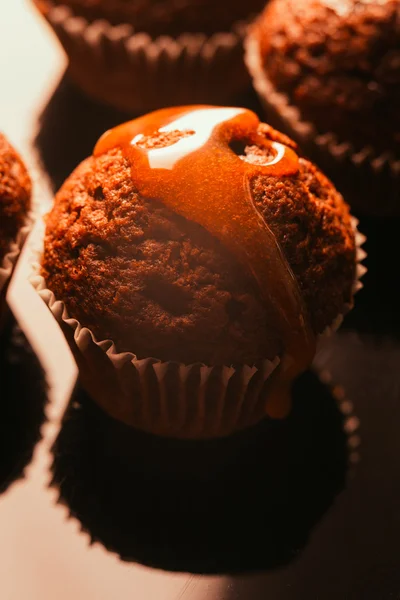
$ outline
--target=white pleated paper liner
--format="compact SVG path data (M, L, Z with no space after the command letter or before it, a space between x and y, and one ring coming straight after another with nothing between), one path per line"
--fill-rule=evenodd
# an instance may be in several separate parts
M95 413L86 403L81 390L74 395L53 449L52 485L66 514L78 520L82 531L90 543L99 543L124 560L137 562L161 569L200 573L234 573L279 567L294 560L308 541L311 530L332 504L337 494L345 487L349 469L349 419L355 417L341 411L346 399L318 380L315 374L309 372L302 375L295 384L293 394L293 410L286 420L265 420L253 427L226 438L203 441L174 440L148 435L107 419L99 408ZM186 463L186 469L175 468L176 463Z
M299 110L284 93L279 92L268 78L263 67L255 26L245 40L245 61L256 91L265 108L268 122L294 139L308 156L321 167L343 194L347 202L359 213L381 216L392 215L400 216L400 158L390 153L378 153L370 146L357 150L352 143L345 140L339 140L333 132L319 133L311 121L304 121Z
M99 341L90 330L69 315L64 302L57 299L40 274L40 261L43 250L44 224L38 223L32 243L32 273L31 282L59 324L73 353L79 368L81 382L91 397L112 417L133 427L156 435L179 438L198 439L221 437L252 425L263 419L268 413L268 390L281 359L265 360L256 365L228 366L207 366L203 364L186 365L173 362L163 362L152 357L140 360L131 352L119 353L112 340ZM357 263L353 293L361 286L360 280L366 268L360 262L366 257L360 245L366 240L356 229L357 222L353 219L357 249ZM331 327L326 329L325 335L338 327L344 315L352 306L346 305Z
M27 215L22 226L18 232L16 239L10 243L9 249L0 263L0 332L4 324L5 302L5 298L7 290L21 251L27 237L32 227L34 220L33 212L27 213Z
M247 26L242 22L236 23L230 31L211 35L187 33L174 38L165 35L153 39L147 33L136 33L131 25L124 24L115 26L104 20L89 21L73 13L69 7L61 5L56 6L49 0L43 3L35 0L58 37L69 59L69 70L72 78L89 96L128 112L135 114L167 106L201 103L223 103L244 90L250 81L243 59L243 41Z
M17 262L20 253L26 239L32 227L34 220L33 213L30 212L26 217L23 225L20 229L15 240L11 242L9 249L0 263L0 292L7 285Z

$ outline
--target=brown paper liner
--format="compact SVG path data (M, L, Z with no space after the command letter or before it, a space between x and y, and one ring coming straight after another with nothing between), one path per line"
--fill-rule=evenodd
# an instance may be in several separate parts
M243 90L250 81L243 59L243 40L247 26L242 22L235 24L229 32L216 33L208 37L204 34L183 34L176 38L164 36L153 39L145 33L135 33L133 27L125 24L114 26L104 20L89 21L76 15L66 6L54 6L50 0L43 1L35 0L60 40L69 59L69 70L72 78L91 97L131 113L147 112L160 107L196 103L223 103Z
M202 439L226 436L258 422L268 414L268 391L280 361L279 357L263 361L256 365L226 366L207 366L203 364L186 365L174 362L163 362L155 358L139 359L131 352L119 353L111 340L98 341L92 332L75 319L69 317L65 304L56 298L40 274L40 258L43 251L44 223L38 223L32 242L32 260L33 270L31 282L59 324L73 353L79 369L82 384L90 396L112 417L138 429L161 436L189 439ZM357 222L353 219L357 249L357 265L353 293L361 287L360 279L366 270L360 263L366 257L361 247L366 238L356 230ZM338 327L344 314L351 309L352 305L346 305L333 324L322 335L328 334Z
M245 43L245 62L252 78L254 87L266 110L268 121L276 128L283 131L300 145L304 151L333 181L353 209L361 213L380 216L391 215L400 216L400 160L390 153L379 154L371 146L357 150L350 142L338 139L333 132L319 134L312 122L303 120L299 110L284 93L278 92L266 75L262 63L256 31L255 27L247 37Z

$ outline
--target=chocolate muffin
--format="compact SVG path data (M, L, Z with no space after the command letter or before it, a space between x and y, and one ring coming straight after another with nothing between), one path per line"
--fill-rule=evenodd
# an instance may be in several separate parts
M15 242L18 233L26 220L27 213L30 207L31 189L31 182L27 171L20 157L1 132L0 135L0 267L5 256L10 250L11 243Z
M313 123L320 133L334 132L341 141L349 141L358 149L369 144L381 152L392 151L400 158L400 2L396 0L371 0L272 0L259 20L257 29L260 43L261 58L266 74L277 90L283 92L300 111L302 118Z
M398 108L400 101L399 63L400 59L400 0L359 0L300 0L272 0L254 25L246 39L246 63L253 79L253 83L266 109L270 122L293 138L307 155L327 174L355 211L376 216L400 216L400 118Z
M206 0L94 0L33 0L59 38L69 58L69 74L82 90L95 99L132 114L141 114L160 107L194 103L208 103L223 104L243 93L250 84L249 76L244 64L243 40L248 24L264 6L264 0L251 0L246 3L236 0L229 3Z
M229 31L234 23L242 20L246 20L251 16L256 14L265 6L265 0L250 0L245 3L239 0L234 0L229 3L217 3L211 0L148 0L55 0L54 4L69 6L75 14L83 16L89 20L104 19L115 25L123 23L132 25L136 32L148 32L151 36L170 35L174 36L184 33L193 32L211 34L216 32Z
M327 178L308 160L298 157L292 141L259 121L251 110L202 106L162 110L109 131L98 143L93 156L84 161L65 182L47 219L42 268L43 277L56 300L62 300L70 317L80 322L75 334L75 342L81 326L89 329L98 340L112 340L118 352L134 353L136 362L150 357L167 362L173 361L186 365L199 363L218 368L260 365L263 361L296 354L295 364L303 371L312 360L315 338L351 306L356 274L356 247L354 227L346 203Z
M203 228L173 212L160 202L141 196L133 186L129 165L120 148L88 158L72 174L57 194L54 208L48 217L43 270L48 285L58 298L63 298L70 314L90 328L99 339L112 339L120 351L134 351L139 358L154 356L160 359L190 363L227 364L241 362L251 364L263 358L273 358L281 349L277 340L271 340L271 325L267 318L267 311L252 281L219 241ZM308 308L314 332L321 333L351 300L355 263L354 235L347 207L330 182L307 159L300 159L298 175L277 182L275 176L260 176L252 181L252 197L258 209L273 231L298 280ZM250 145L244 148L245 161L258 156L262 165L264 154ZM272 134L267 125L260 125L260 133L268 139L285 140L278 134Z

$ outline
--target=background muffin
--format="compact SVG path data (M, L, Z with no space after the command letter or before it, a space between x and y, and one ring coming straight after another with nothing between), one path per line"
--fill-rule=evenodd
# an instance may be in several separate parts
M136 32L148 32L151 36L168 35L174 36L188 32L194 32L210 34L217 32L228 31L235 22L248 19L251 15L259 12L265 5L265 0L250 0L245 3L239 0L234 0L228 3L224 2L217 3L211 0L137 0L94 0L56 0L54 4L69 6L75 13L83 16L92 21L101 18L106 19L114 25L124 23L132 25Z
M121 0L33 0L57 34L69 58L69 71L72 78L89 96L134 115L165 106L198 103L210 103L223 104L244 91L249 84L249 77L243 61L243 42L246 26L264 6L264 0L250 0L247 4L236 0L230 3L207 0L159 0L151 1L135 0L128 2Z
M396 211L400 212L399 199L398 162L400 158L400 36L400 2L396 0L379 1L337 0L271 0L253 30L249 41L247 61L253 76L255 84L265 102L271 118L297 140L312 158L325 169L348 200L361 210Z
M47 221L40 276L35 280L36 287L59 322L77 360L84 386L105 410L122 421L154 433L180 437L209 437L225 435L256 422L266 415L283 416L289 411L291 380L311 364L317 337L351 307L358 262L354 224L342 197L314 165L296 155L292 141L260 122L254 113L245 109L200 106L161 110L111 130L101 138L92 156L82 163L61 187ZM148 166L162 157L176 161L169 168ZM162 187L152 192L146 177L155 178ZM258 276L264 264L269 270L263 286ZM262 240L256 250L249 250L248 240ZM297 299L288 306L286 298ZM245 259L241 248L247 248Z
M358 148L370 144L381 151L393 150L400 157L400 48L400 2L396 0L366 2L357 0L272 0L258 24L261 56L266 73L278 90L284 92L299 109L303 118L313 122L320 133L334 131L341 140L349 140Z

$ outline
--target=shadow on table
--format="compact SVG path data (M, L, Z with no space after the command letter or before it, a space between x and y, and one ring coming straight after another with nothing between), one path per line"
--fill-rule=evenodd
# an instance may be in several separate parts
M31 460L34 448L40 437L40 431L45 419L45 407L47 400L47 387L44 374L38 360L25 337L11 317L0 337L0 362L1 384L0 404L1 408L0 431L0 492L4 492L11 483L22 476L25 468Z
M295 386L293 412L285 422L266 421L252 429L226 439L203 442L173 441L138 432L110 419L91 402L81 389L77 389L65 416L62 428L54 446L53 485L59 489L61 499L93 539L119 555L124 560L132 560L163 569L207 573L230 573L273 568L293 560L307 541L310 530L328 508L336 495L344 486L347 466L347 439L343 429L343 417L328 388L322 385L314 374L306 373Z
M35 140L35 144L44 167L50 177L55 192L77 165L84 159L91 154L98 138L108 129L122 122L135 117L135 115L128 115L93 101L83 94L69 79L66 73L61 80L50 100L39 119L39 132Z
M362 333L386 334L397 338L400 337L400 287L397 281L398 262L400 261L399 237L400 225L400 219L392 218L361 217L359 225L359 230L368 237L363 247L369 255L364 262L368 270L362 280L364 287L356 296L354 309L349 313L344 322L344 329L353 329Z

